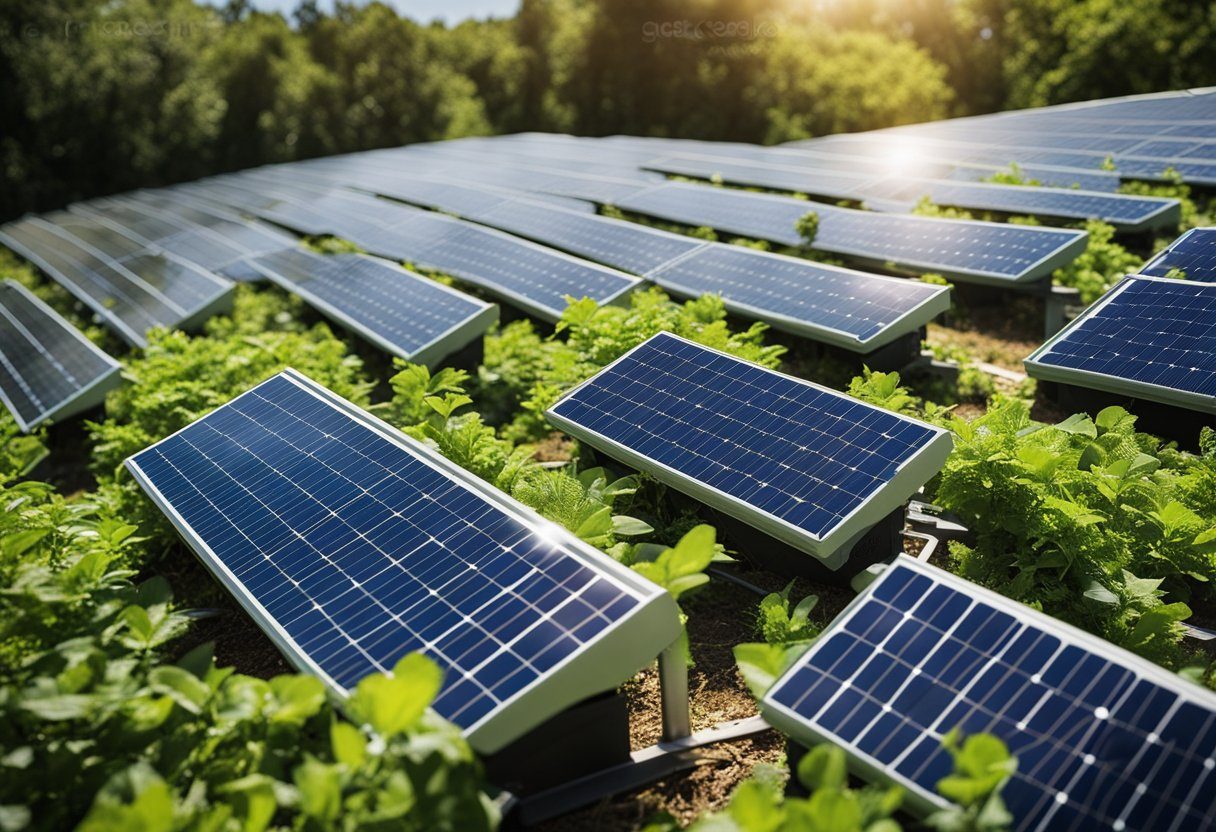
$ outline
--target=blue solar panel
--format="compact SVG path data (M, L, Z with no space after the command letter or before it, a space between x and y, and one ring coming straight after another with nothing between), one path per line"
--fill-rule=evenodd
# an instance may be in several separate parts
M1025 361L1030 375L1100 389L1216 411L1216 284L1157 278L1131 277L1123 280L1075 321Z
M727 307L737 314L759 318L785 331L837 344L864 353L920 327L949 308L949 289L913 280L883 277L736 246L707 243L703 248L650 274L649 280L675 294L693 298L708 293L719 293Z
M190 328L231 305L232 284L170 254L144 253L144 247L110 231L112 248L107 252L72 233L90 225L86 218L60 213L43 218L29 217L0 227L0 242L32 261L94 311L103 320L131 344L142 347L146 344L145 333L153 327Z
M101 403L106 393L120 383L120 364L93 344L69 323L14 280L5 280L0 286L0 396L23 431L28 431L47 420L67 418Z
M1180 270L1189 280L1216 281L1216 228L1198 228L1188 231L1147 263L1139 270L1141 274L1153 276L1165 276L1175 269Z
M388 670L407 652L422 651L442 665L446 680L433 708L467 732L478 750L493 751L579 699L616 685L656 656L679 633L673 604L667 594L434 454L298 374L288 370L127 461L128 467L212 570L295 662L343 693L368 674ZM605 667L603 644L611 639L611 654Z
M662 332L636 348L563 397L545 414L554 424L588 444L765 531L837 568L848 553L837 550L852 536L888 514L939 470L952 445L947 432Z
M412 362L433 365L480 336L497 320L497 308L401 268L389 262L355 254L322 255L295 248L257 258L252 264L277 284L389 352Z
M652 188L617 203L620 208L694 226L708 226L722 231L797 246L803 241L795 229L798 219L812 210L818 214L819 224L813 245L816 249L845 255L867 262L888 263L907 270L939 272L963 280L993 283L1007 283L1044 277L1076 257L1085 248L1086 234L1082 231L921 217L885 215L802 201L795 198L745 192L693 184L671 183Z
M1100 218L1126 229L1136 229L1178 222L1179 202L1175 200L1112 194L1087 193L1066 189L1012 187L980 183L962 184L928 178L883 175L881 170L860 168L854 163L852 173L820 168L817 163L795 166L705 157L674 156L648 162L648 168L709 179L718 175L725 181L742 185L766 187L844 199L894 201L908 203L900 209L907 210L926 197L936 203L974 209L1069 218Z
M940 742L955 727L968 735L984 731L1002 739L1017 758L1017 770L1001 793L1018 830L1118 830L1152 832L1211 829L1216 825L1216 696L1127 652L903 554L856 599L764 697L760 708L768 721L806 745L828 740L847 749L860 774L904 785L921 812L947 804L934 790L937 782L952 771L952 759Z

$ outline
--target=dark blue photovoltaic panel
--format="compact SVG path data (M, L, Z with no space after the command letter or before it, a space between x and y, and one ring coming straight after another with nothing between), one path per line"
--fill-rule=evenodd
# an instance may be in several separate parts
M620 208L693 226L707 226L724 231L795 246L804 244L795 227L799 219L812 210L819 215L819 226L812 246L817 249L895 265L909 269L941 272L953 276L1003 282L1035 279L1072 260L1084 247L1086 236L1083 231L881 214L807 202L790 197L751 193L693 184L666 183L618 202Z
M1121 282L1047 345L1028 359L1028 371L1038 364L1095 374L1112 379L1131 381L1210 398L1216 408L1216 368L1216 284L1174 280L1130 277Z
M433 708L466 730L642 606L642 599L616 579L594 569L573 554L569 543L545 534L453 476L404 439L392 439L288 372L264 383L128 461L133 472L175 521L206 562L293 657L343 692L371 673L390 669L406 652L423 651L443 666L446 680Z
M647 462L650 474L663 469L723 495L735 505L774 519L809 541L821 540L884 487L907 461L944 437L940 430L665 333L659 333L562 398L547 414L554 423L607 454L619 448Z
M652 282L673 292L692 297L707 293L719 293L728 306L745 307L758 316L780 326L779 319L846 333L862 345L879 337L894 324L923 309L925 314L908 323L908 331L922 325L949 304L943 287L906 279L891 279L737 246L712 244L648 276Z
M1152 276L1166 276L1173 269L1181 270L1187 279L1199 281L1216 281L1216 228L1200 228L1191 230L1184 234L1140 269L1139 273Z
M633 274L645 275L655 269L704 245L703 241L601 216L581 214L522 199L518 199L477 213L477 221Z
M1001 793L1018 831L1125 830L1129 832L1208 830L1216 826L1216 696L1133 655L902 554L818 639L766 695L760 708L768 720L806 744L825 740L844 746L867 773L907 786L925 810L944 802L934 794L937 781L952 771L952 757L942 746L942 736L956 727L966 735L987 731L1004 741L1017 760L1017 769Z
M485 330L497 317L492 306L387 262L355 254L322 255L300 249L293 249L259 257L252 262L273 281L397 355L410 361L420 361L419 355L444 337L464 331L465 335L451 352Z
M5 280L0 286L0 395L24 431L29 430L47 418L60 418L99 402L101 396L119 381L120 364L93 345L69 323L13 280ZM74 399L80 406L72 408Z
M850 163L850 173L839 169L826 170L809 160L801 164L774 152L774 161L784 158L785 164L759 163L709 157L671 156L648 163L651 169L709 179L717 175L735 184L765 187L843 199L895 201L905 203L908 210L924 197L938 204L1010 213L1086 219L1097 218L1120 225L1137 227L1153 221L1161 223L1177 218L1177 200L1033 187L1012 187L980 183L966 184L921 177L887 176L878 168Z

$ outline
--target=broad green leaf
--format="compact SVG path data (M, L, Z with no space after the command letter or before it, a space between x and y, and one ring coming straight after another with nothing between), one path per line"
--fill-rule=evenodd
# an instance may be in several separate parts
M782 823L782 814L778 806L779 796L774 794L772 790L754 780L746 780L738 786L733 795L727 810L731 818L746 832L774 832Z
M327 826L336 820L341 810L342 787L339 767L326 764L309 755L293 772L293 780L299 792L299 808L307 816Z
M824 788L816 791L808 800L815 823L808 832L856 832L860 827L862 817L859 803L854 793L834 789Z
M416 724L439 691L442 684L442 671L434 661L419 653L411 653L402 658L394 668L392 674L378 674L364 678L358 685L348 704L352 715L365 722L380 735L387 738L394 736Z
M183 668L165 665L156 667L150 671L148 678L151 689L155 692L167 695L182 708L193 714L199 714L211 695L211 688L199 678Z
M269 825L275 814L278 802L276 797L273 779L263 774L253 774L219 786L217 792L229 798L237 815L241 820L240 829L244 832L263 832Z
M740 672L754 697L759 700L779 676L785 672L809 646L810 642L799 642L789 645L776 645L761 643L744 643L736 645L732 650Z
M837 747L829 744L820 744L810 749L799 762L797 768L797 780L810 792L822 788L839 789L847 787L847 762L843 751Z
M1114 605L1118 603L1119 597L1097 581L1091 581L1088 587L1083 593L1085 597L1103 604Z
M81 694L62 694L21 699L20 706L25 710L47 721L63 721L84 718L92 712L97 701L94 696Z
M273 704L267 706L267 713L271 722L280 723L301 724L319 712L327 699L323 683L315 677L299 674L290 674L276 677L269 682L273 696Z
M648 534L654 531L653 527L641 520L627 515L616 515L612 517L612 532L619 536L634 536Z
M27 806L13 804L0 805L0 832L19 832L29 827L31 819L31 812Z
M1083 413L1078 413L1071 416L1054 426L1058 430L1068 434L1087 436L1091 438L1096 438L1098 434L1096 426L1089 416Z
M337 761L353 769L361 767L366 759L367 738L354 726L346 722L335 720L331 726L331 744L334 757Z

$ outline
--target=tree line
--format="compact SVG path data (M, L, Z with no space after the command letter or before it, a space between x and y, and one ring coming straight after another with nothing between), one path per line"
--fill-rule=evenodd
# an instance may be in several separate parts
M337 5L331 14L304 0L289 17L257 12L244 0L218 8L183 0L11 0L0 7L0 218L101 194L169 183L265 163L469 135L538 130L595 135L626 133L769 143L1003 109L1207 84L1216 81L1216 4L1166 0L810 0L525 0L512 17L447 26L415 22L381 3Z

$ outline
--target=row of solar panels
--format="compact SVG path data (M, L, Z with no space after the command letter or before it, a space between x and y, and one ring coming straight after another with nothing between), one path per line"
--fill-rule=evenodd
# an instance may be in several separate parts
M1037 378L1216 414L1216 227L1188 231L1144 266L1139 274L1125 278L1064 329L1026 359L1027 372Z
M128 468L215 574L293 661L345 695L368 673L389 670L406 652L423 651L442 665L446 676L434 710L460 727L477 750L492 754L585 697L612 688L652 661L680 633L676 608L665 592L416 442L290 370L128 460ZM773 685L760 705L765 719L805 745L831 740L847 750L858 774L906 787L913 807L926 811L945 805L934 787L953 767L941 740L948 731L987 732L1002 738L1020 762L1003 795L1019 829L1207 829L1215 818L1216 697L1142 659L901 554ZM548 414L555 423L645 468L666 467L675 486L756 522L762 513L776 530L823 545L870 503L904 491L936 470L949 447L949 435L923 424L661 333L562 398Z
M1209 89L1139 96L949 120L852 135L794 142L791 146L821 152L880 157L915 152L919 158L931 162L989 163L1046 166L1062 171L1090 172L1106 169L1124 178L1169 180L1168 170L1191 184L1216 185L1216 93Z

